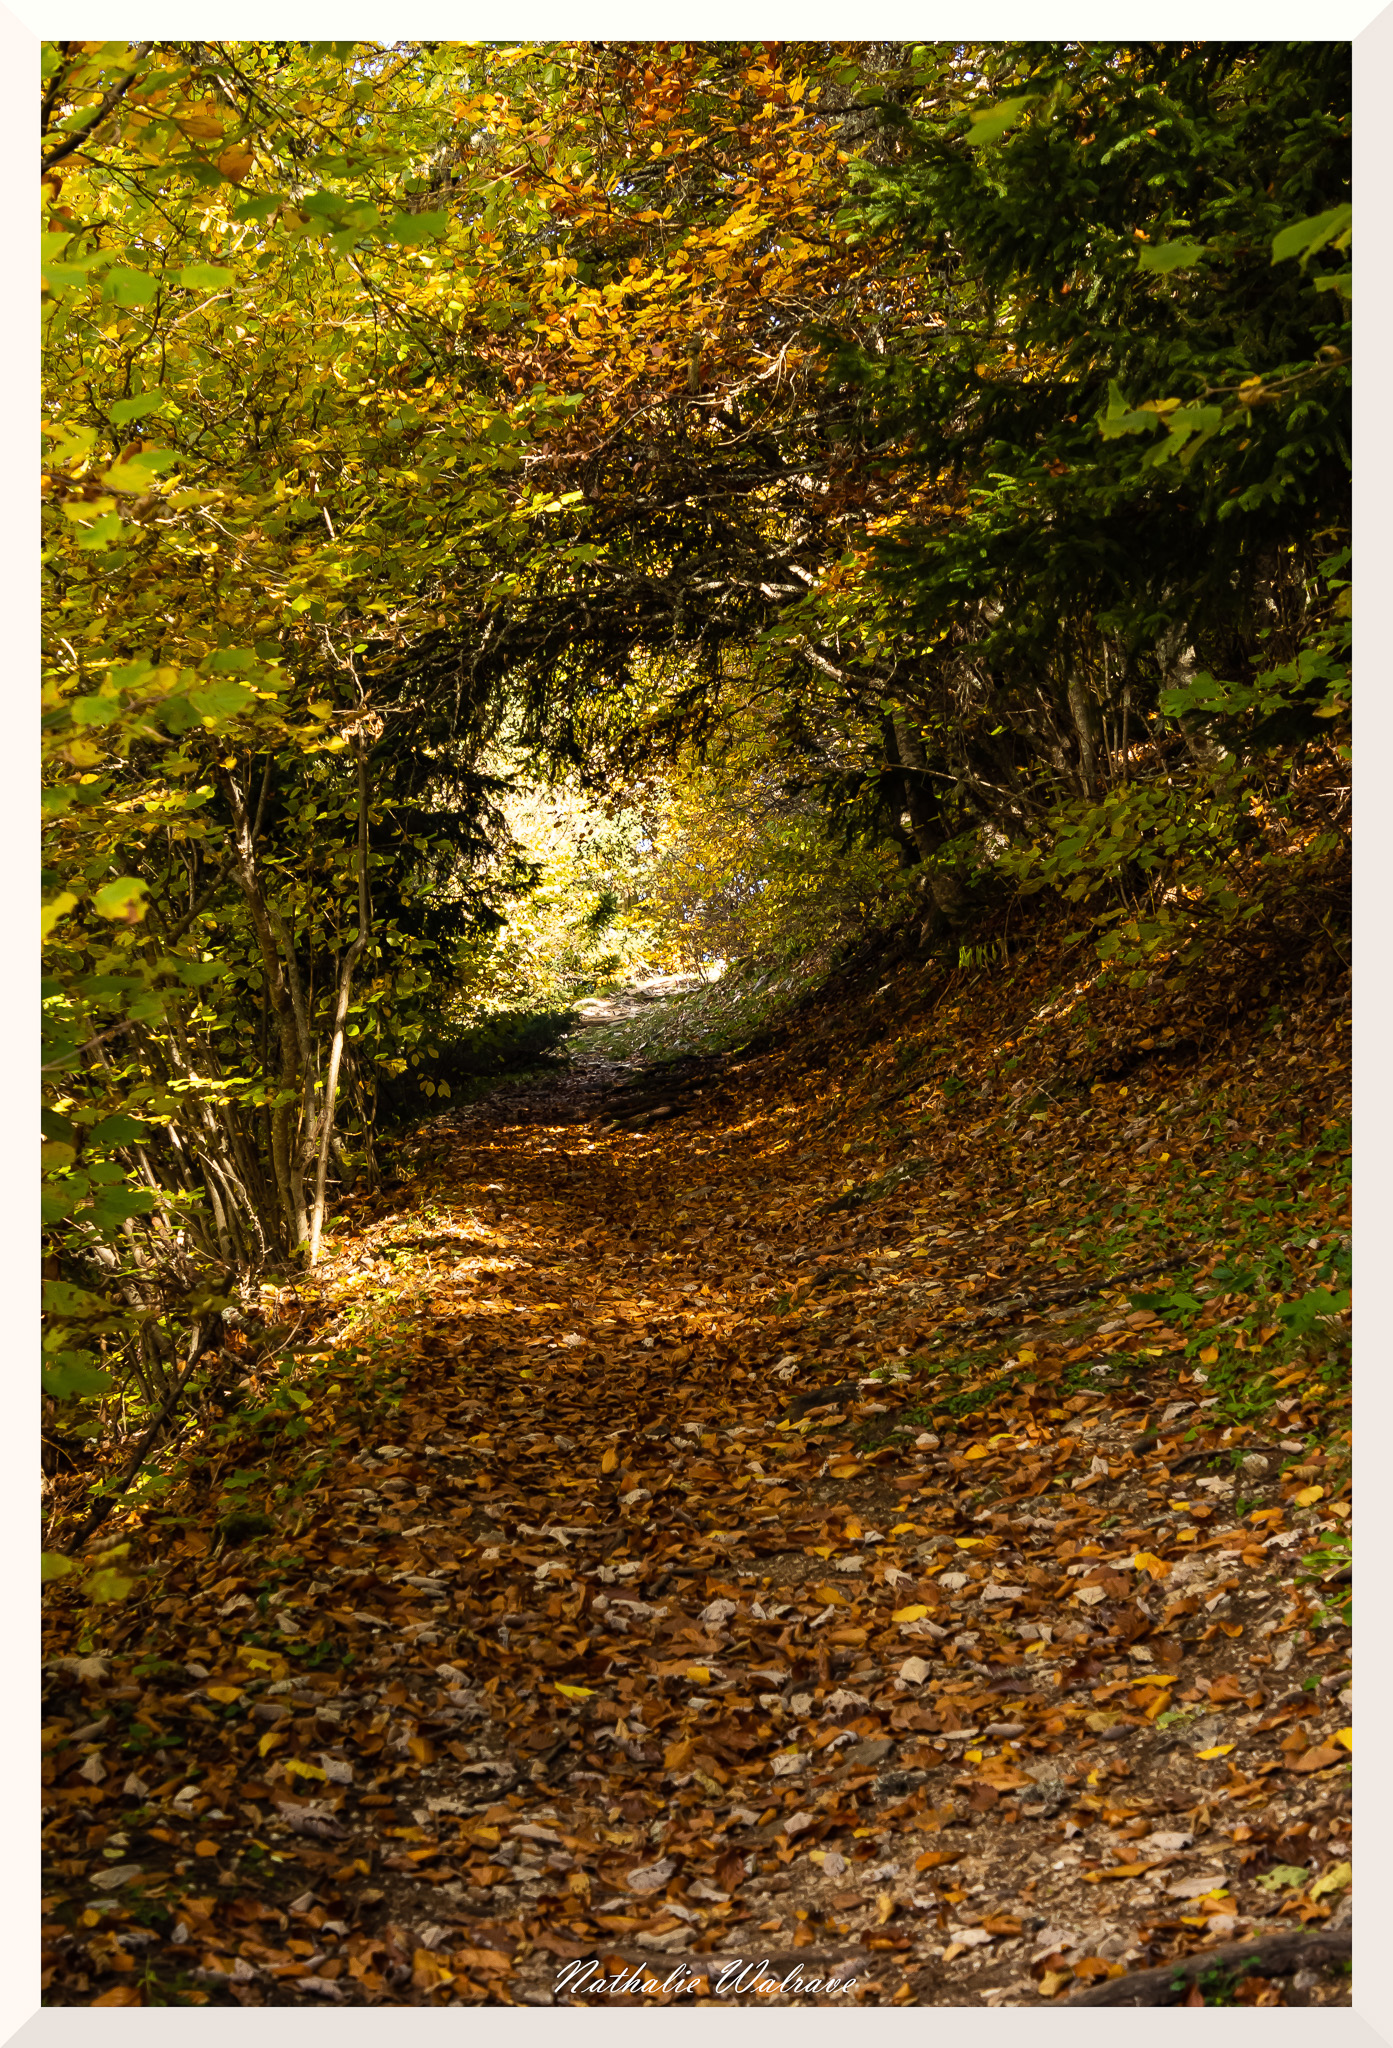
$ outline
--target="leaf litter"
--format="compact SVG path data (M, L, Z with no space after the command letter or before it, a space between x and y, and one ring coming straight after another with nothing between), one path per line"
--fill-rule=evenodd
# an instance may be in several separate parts
M1350 1760L1346 1070L1340 985L1266 983L1270 1009L1223 994L1137 1031L1138 1004L1068 987L1059 955L1001 981L904 964L873 992L855 973L758 1045L645 1068L586 1034L564 1078L506 1090L416 1132L389 1191L357 1206L312 1280L265 1290L224 1343L225 1393L102 1540L136 1584L123 1602L61 1580L45 1594L45 2001L56 2004L987 2003L1126 2002L1125 1985L1174 1962L1190 2002L1347 2003ZM590 1957L624 1993L558 1989L564 1966ZM766 1965L731 1987L733 1960Z

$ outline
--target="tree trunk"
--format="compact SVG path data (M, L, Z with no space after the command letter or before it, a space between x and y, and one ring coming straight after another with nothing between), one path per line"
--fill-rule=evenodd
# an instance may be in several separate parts
M1068 703L1077 738L1079 753L1079 781L1082 795L1095 800L1101 791L1098 769L1098 746L1101 730L1098 708L1091 690L1082 674L1076 669L1069 678Z
M358 806L357 856L358 878L358 933L345 956L340 973L330 1056L322 1099L315 1195L310 1225L308 1259L311 1268L317 1261L323 1225L328 1162L333 1138L340 1068L354 973L368 939L370 916L368 881L368 806L366 768L360 735L357 740Z
M891 714L890 722L914 845L920 862L925 866L925 879L935 910L926 923L924 937L931 937L941 921L958 915L967 895L958 877L935 860L945 841L927 790L928 767L922 744L909 719L898 708Z
M276 1106L271 1113L272 1159L279 1199L291 1249L307 1240L310 1225L304 1200L304 1172L292 1120L300 1105L307 1063L302 1060L302 1047L307 1043L307 1019L297 1012L295 996L277 935L284 932L280 919L271 912L262 890L253 833L242 788L233 773L221 770L218 777L228 798L234 825L234 875L246 899L261 956L263 976L277 1027L281 1051L281 1092L292 1098Z

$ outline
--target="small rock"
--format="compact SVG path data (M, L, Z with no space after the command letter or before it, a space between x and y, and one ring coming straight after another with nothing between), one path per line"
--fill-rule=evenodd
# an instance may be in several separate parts
M1257 1453L1249 1453L1241 1459L1241 1469L1250 1479L1264 1476L1269 1470L1269 1459Z

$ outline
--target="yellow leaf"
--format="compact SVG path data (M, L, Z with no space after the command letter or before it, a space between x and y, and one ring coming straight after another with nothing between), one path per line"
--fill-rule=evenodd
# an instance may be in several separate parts
M684 1676L691 1683L699 1685L709 1684L711 1680L711 1672L709 1667L702 1665L692 1665L686 1669Z
M1161 1579L1168 1575L1171 1568L1168 1562L1153 1553L1138 1551L1131 1561L1132 1569L1148 1571L1154 1579Z
M980 1538L968 1538L960 1537L955 1539L956 1546L965 1549L978 1548L984 1539Z
M1196 1753L1197 1757L1201 1760L1211 1760L1230 1753L1236 1745L1230 1743L1215 1745Z
M1352 1876L1352 1867L1349 1861L1333 1866L1317 1879L1310 1889L1310 1898L1314 1900L1331 1893L1344 1890L1349 1887Z
M206 1688L207 1696L221 1703L228 1704L233 1703L242 1697L242 1688L229 1685L215 1685Z
M268 1672L275 1681L284 1678L288 1673L288 1664L286 1659L277 1653L250 1647L241 1653L242 1660L250 1669Z
M297 1758L288 1758L285 1764L287 1775L325 1781L327 1774L321 1767ZM416 1747L413 1741L412 1748Z
M595 1689L586 1687L564 1684L557 1682L554 1689L564 1697L572 1699L582 1699L595 1696Z
M608 1446L603 1454L601 1461L601 1472L606 1475L613 1472L617 1467L619 1461L617 1451L613 1446Z
M989 1455L988 1447L982 1444L976 1443L969 1447L965 1455L968 1460L981 1459Z
M1295 1503L1302 1506L1311 1505L1325 1496L1325 1489L1317 1484L1302 1489L1293 1496Z
M834 1546L830 1545L812 1546L809 1553L827 1559L833 1555Z
M200 1857L215 1857L219 1851L216 1843L209 1839L202 1839L195 1844L194 1854Z
M1200 1362L1207 1366L1217 1362L1219 1353L1217 1344L1211 1344L1199 1353Z
M56 923L76 906L78 898L70 892L65 891L42 906L41 914L41 937L46 939Z
M847 1596L840 1588L829 1583L822 1583L811 1588L812 1595L825 1605L847 1605Z
M664 1752L664 1768L671 1770L683 1770L690 1761L695 1752L695 1742L688 1739L669 1745Z
M831 1476L839 1478L853 1476L859 1473L863 1469L859 1460L843 1460L829 1467Z
M261 1737L258 1744L258 1754L263 1758L286 1741L285 1733L275 1730L270 1730Z
M893 1525L889 1533L893 1537L909 1533L921 1533L919 1525L909 1522L901 1522Z
M929 1610L927 1606L922 1604L911 1604L895 1611L892 1616L892 1620L898 1623L915 1621L923 1618L928 1614Z
M1333 1740L1343 1746L1352 1753L1352 1741L1353 1731L1351 1726L1340 1730L1334 1735Z
M426 1737L416 1736L409 1739L408 1748L413 1759L422 1764L428 1764L436 1758L434 1744ZM325 1773L316 1770L315 1775L323 1777Z

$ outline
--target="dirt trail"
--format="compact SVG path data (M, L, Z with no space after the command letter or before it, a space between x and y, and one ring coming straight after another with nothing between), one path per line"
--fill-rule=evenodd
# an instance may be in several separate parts
M1212 1360L1236 1332L1213 1249L1181 1205L1127 1222L1127 1244L1064 1228L1165 1159L1114 1154L1132 1101L1038 1112L999 1085L992 1103L947 1090L912 1130L905 1086L862 1046L806 1038L659 1074L595 1059L553 1084L511 1091L426 1129L394 1207L363 1213L299 1295L271 1294L265 1320L312 1319L318 1353L295 1368L305 1412L278 1440L251 1424L278 1384L275 1364L245 1347L232 1414L214 1428L198 1482L117 1529L153 1573L150 1591L123 1610L49 1612L49 2003L1348 2003L1348 1631L1335 1604L1346 1458L1325 1376L1299 1361L1280 1409L1241 1423ZM1217 1273L1212 1299L1144 1300L1120 1272ZM1333 1013L1307 1005L1300 1077L1309 1098ZM1268 1117L1259 1072L1241 1116Z

